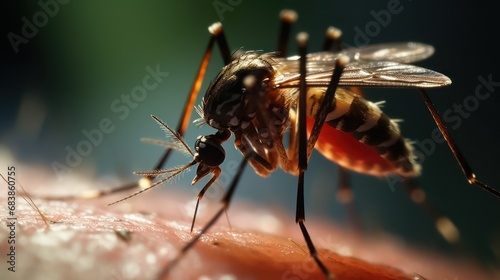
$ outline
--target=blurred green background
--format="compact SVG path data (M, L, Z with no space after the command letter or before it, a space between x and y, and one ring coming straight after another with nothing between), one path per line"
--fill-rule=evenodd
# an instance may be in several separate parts
M335 25L343 30L343 39L347 44L357 45L356 34L376 22L374 14L397 2L399 11L367 37L370 43L397 41L418 41L433 45L436 49L435 56L418 64L446 74L453 80L453 86L429 91L437 108L443 113L474 95L479 76L500 81L498 48L494 42L497 32L496 9L478 1L465 3L450 1L381 1L370 3L358 1L228 1L190 1L70 1L66 4L47 6L52 15L36 2L10 2L2 9L3 47L2 53L0 141L2 149L10 151L20 162L50 165L56 162L65 164L69 148L75 149L87 137L81 132L97 130L102 119L108 119L114 129L102 138L72 171L98 177L112 175L126 182L137 178L130 172L152 168L162 152L161 148L139 142L140 137L162 138L164 134L148 116L153 113L175 128L182 107L209 37L207 26L216 21L222 21L232 50L237 49L275 51L278 29L278 14L282 8L296 9L300 16L292 32L305 31L310 33L310 51L320 50L326 26ZM479 189L468 185L446 144L436 144L436 150L425 159L419 182L442 210L454 220L461 231L467 256L498 267L500 246L499 200ZM457 255L465 252L447 245L437 233L423 210L410 202L402 186L391 189L385 180L362 175L352 174L356 203L364 231L369 234L383 230L419 245ZM500 98L494 91L487 100L483 101L451 132L480 179L500 189L499 166L499 116L496 112ZM345 210L335 199L336 166L315 153L312 158L307 175L306 213L309 217L321 216L348 227ZM422 141L430 138L435 126L416 90L385 90L366 90L366 97L374 101L387 100L383 110L390 116L404 119L401 128L407 138ZM261 208L279 207L290 209L289 223L293 223L295 206L296 178L279 171L264 179L258 177L249 167L236 194L236 199L254 200ZM134 87L142 85L148 66L154 69L158 66L161 71L170 73L133 108L128 104L128 115L111 108L112 104L123 106L122 94L130 94ZM201 94L223 65L217 50L213 56ZM184 137L191 146L197 136L214 132L209 127L197 128L193 124ZM201 186L190 187L193 171L175 183L194 196ZM227 161L239 161L241 157L230 141L226 145ZM176 154L168 166L186 163L186 158ZM156 191L168 191L175 186L167 185ZM218 13L216 8L224 5L229 9ZM36 26L36 31L27 27L27 21ZM292 41L290 52L294 52L295 46ZM44 3L59 3L54 1L40 1ZM223 177L225 186L230 182Z

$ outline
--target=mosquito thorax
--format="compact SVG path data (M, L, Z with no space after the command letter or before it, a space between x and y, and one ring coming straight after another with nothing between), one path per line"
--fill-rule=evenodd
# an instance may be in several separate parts
M245 129L248 125L256 116L258 110L267 109L280 108L284 108L284 100L277 93L274 89L272 83L275 73L273 66L272 54L262 54L252 51L243 54L224 67L210 85L203 100L203 118L209 125L217 129L229 129L233 131Z

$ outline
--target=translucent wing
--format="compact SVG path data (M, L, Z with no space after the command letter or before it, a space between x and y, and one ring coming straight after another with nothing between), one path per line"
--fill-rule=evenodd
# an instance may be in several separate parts
M350 58L350 62L346 67L340 79L339 86L420 88L437 87L451 84L451 80L446 76L435 71L404 63L421 60L430 56L433 52L432 46L418 43L388 43L343 50L341 53L323 52L308 54L306 79L309 86L328 86L335 63L339 55L346 55ZM298 55L287 58L276 58L274 67L279 73L275 79L275 87L297 87L299 82Z
M351 61L389 61L403 63L411 63L426 59L434 53L434 48L430 45L413 42L398 42L396 43L387 43L370 45L359 47L348 48L341 52L341 54L348 56Z
M359 47L354 47L348 48L339 53L327 52L323 52L313 53L308 55L308 69L315 71L320 71L327 67L331 68L338 56L343 55L349 57L351 62L360 61L389 61L403 63L411 63L426 59L434 53L434 48L430 45L413 42L398 42L396 43L387 43L370 45ZM299 60L299 56L293 56L283 59L275 59L278 61L285 67L289 68L288 72L299 72L298 63L294 63Z
M379 87L419 88L437 87L444 86L451 84L451 80L446 76L440 73L424 68L412 65L383 61L373 61L369 62L356 62L348 64L344 70L340 79L339 86ZM308 71L306 79L308 86L326 87L329 83L332 75L333 67L332 68L316 72ZM298 87L300 73L290 73L288 74L280 75L275 78L275 86L284 88L289 87Z

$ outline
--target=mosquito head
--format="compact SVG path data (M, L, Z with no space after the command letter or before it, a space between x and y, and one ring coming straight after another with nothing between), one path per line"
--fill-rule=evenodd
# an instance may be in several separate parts
M262 55L256 52L247 52L224 67L210 85L203 100L203 116L206 122L211 126L217 129L226 129L237 130L243 123L251 121L255 117L257 106L255 101L262 100L272 88L270 82L273 78L274 72L271 55L267 54Z
M199 136L195 143L195 149L194 160L199 163L196 174L195 178L193 180L192 184L196 183L200 179L217 169L219 169L219 165L222 164L225 158L225 151L221 144L225 141L231 136L231 131L227 130L220 130L216 133L211 135L205 136Z
M225 151L221 144L221 142L212 135L206 136L199 136L195 143L195 153L194 158L197 162L202 163L210 167L215 167L220 165L224 161L225 157Z

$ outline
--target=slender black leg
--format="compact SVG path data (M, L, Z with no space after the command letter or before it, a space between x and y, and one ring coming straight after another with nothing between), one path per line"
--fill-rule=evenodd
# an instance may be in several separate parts
M332 78L327 88L323 102L318 110L315 118L315 122L312 129L310 138L307 143L307 159L309 158L315 145L327 116L329 112L330 112L335 108L336 104L335 93L339 83L341 75L344 69L348 62L348 57L340 56L335 63L335 67L333 71Z
M307 89L305 77L306 77L306 61L307 47L306 49L308 35L305 33L299 33L297 36L297 42L299 47L300 63L300 75L299 95L297 117L298 128L297 132L298 142L298 165L299 169L297 195L296 223L298 223L307 245L311 256L323 273L328 279L334 279L334 276L323 263L319 258L315 247L305 225L304 188L304 178L307 167L308 156L307 155L307 146L308 142L306 132L306 99Z
M500 191L499 191L484 183L475 178L476 176L452 138L444 123L438 113L424 89L420 89L421 95L437 126L443 135L447 143L459 164L465 176L470 184L474 184L478 186L484 190L492 194L498 198L500 198Z
M277 52L278 51L280 57L286 57L287 55L288 42L289 36L291 29L292 24L295 22L298 16L296 12L292 10L282 10L280 14L280 18L281 24L278 42Z
M322 50L325 51L330 51L337 52L341 51L341 35L342 33L340 29L331 26L329 27L328 27L326 32L325 35L325 39Z
M298 223L308 248L311 256L319 267L325 276L329 279L335 279L335 277L328 269L319 258L317 254L317 251L315 247L304 223L305 222L304 199L304 176L305 172L303 171L299 173L298 186L297 199L297 203L296 222Z
M360 232L361 226L360 220L357 211L356 207L354 205L354 196L352 191L349 171L345 168L339 165L338 166L338 189L336 197L339 202L343 203L347 213L348 219L351 224L351 227L354 232ZM323 46L323 51L327 51L340 52L342 48L341 45L341 39L342 31L339 29L331 26L327 28L327 29ZM360 93L359 87L354 89L355 93Z

